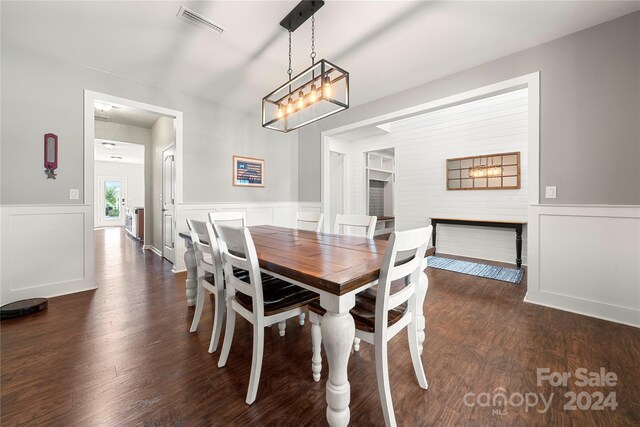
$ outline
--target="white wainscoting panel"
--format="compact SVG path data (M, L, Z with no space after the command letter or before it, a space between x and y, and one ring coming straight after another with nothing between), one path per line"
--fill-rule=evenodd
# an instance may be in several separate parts
M247 225L272 225L296 228L295 220L298 209L306 211L308 210L320 212L322 208L322 203L275 202L262 202L258 203L202 203L196 204L184 203L176 205L176 225L178 232L184 232L188 230L186 218L207 221L209 212L220 211L244 211L247 219ZM176 242L174 272L185 271L184 254L186 249L183 240L179 238Z
M538 206L530 206L530 217L529 230L531 237L530 267L528 273L528 290L525 301L535 303L595 317L640 327L640 207L610 206Z
M1 300L3 304L22 299L37 297L48 297L91 289L95 289L93 277L93 259L88 254L88 249L93 241L92 218L92 206L76 205L32 206L2 206L1 220L2 232L1 240L2 266Z

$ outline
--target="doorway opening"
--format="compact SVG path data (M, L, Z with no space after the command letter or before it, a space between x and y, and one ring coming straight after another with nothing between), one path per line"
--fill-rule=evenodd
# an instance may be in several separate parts
M383 235L394 230L403 230L426 226L432 218L465 218L492 221L516 220L526 222L530 214L528 205L537 202L539 193L538 172L539 144L539 75L535 73L520 77L327 131L322 133L322 199L325 216L334 214L332 152L338 150L344 154L348 179L342 191L350 193L349 202L342 213L373 215L384 220L377 223L376 234ZM473 189L481 191L449 191L447 161L467 156L496 155L502 151L520 153L522 160L518 174L522 176L523 186L497 191L482 186L482 179L466 179L474 182ZM513 263L518 244L509 231L477 227L450 226L437 229L440 235L447 233L447 243L438 238L439 253ZM527 250L532 244L527 235L525 226L523 237Z
M125 213L127 197L127 181L125 177L105 177L101 176L98 182L98 203L96 207L98 211L97 220L97 226L125 226Z
M94 220L91 229L99 229L105 236L91 241L91 254L95 253L94 242L104 242L105 238L126 239L120 247L130 246L136 250L147 250L174 264L173 251L176 239L175 210L182 194L181 179L182 113L152 105L85 90L85 204L93 204ZM166 173L165 154L171 152L170 173Z

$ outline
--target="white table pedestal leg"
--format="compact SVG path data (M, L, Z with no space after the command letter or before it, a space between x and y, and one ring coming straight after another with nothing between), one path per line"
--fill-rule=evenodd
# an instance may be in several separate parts
M348 425L350 417L349 405L350 401L350 387L347 374L348 362L355 335L355 327L353 318L348 311L350 307L340 313L327 311L323 318L321 325L322 337L328 364L328 378L326 386L327 413L327 421L331 427L343 427Z
M420 278L418 286L416 290L417 306L417 311L416 316L418 332L418 348L420 356L423 352L423 344L425 340L425 318L423 313L424 307L424 302L426 295L428 287L428 279L426 273L422 271Z
M193 246L191 242L185 241L186 251L184 255L184 259L187 271L186 290L187 306L194 306L196 302L197 290L197 268L196 259Z

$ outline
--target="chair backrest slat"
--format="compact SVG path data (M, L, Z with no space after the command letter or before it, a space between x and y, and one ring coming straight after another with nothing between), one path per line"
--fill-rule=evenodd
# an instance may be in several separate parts
M334 227L334 234L346 234L346 229L343 227L354 227L363 229L364 235L368 238L373 238L377 220L377 216L357 215L347 215L337 214ZM343 231L340 230L342 226Z
M223 262L226 281L227 289L231 288L253 298L253 310L256 315L260 315L264 309L261 275L257 255L256 249L249 231L246 227L236 227L222 224L215 222L214 227L217 234ZM250 285L235 277L233 273L233 267L248 271L249 275Z
M298 212L297 214L296 221L298 228L321 232L323 223L324 216L322 213L310 212Z
M391 234L382 264L378 285L378 290L376 300L375 329L377 331L387 328L388 311L410 300L407 310L413 310L411 299L415 302L416 288L419 282L428 243L431 236L432 225L427 227L404 231L397 231ZM391 282L403 278L405 286L391 295ZM399 253L402 258L398 261Z
M242 227L246 227L246 215L244 211L224 211L220 212L209 212L208 215L209 221L214 224L217 223L225 225L229 225Z
M403 278L412 273L418 266L422 264L422 259L417 259L415 257L408 261L395 266L390 273L390 280L393 281ZM410 250L406 251L410 253Z
M223 283L222 261L220 256L220 252L213 228L210 223L191 219L187 219L187 223L190 233L198 266L204 270L214 274L214 283L219 284Z

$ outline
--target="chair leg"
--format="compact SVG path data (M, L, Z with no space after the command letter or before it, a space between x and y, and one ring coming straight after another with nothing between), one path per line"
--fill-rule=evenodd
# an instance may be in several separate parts
M224 296L224 289L218 289L216 293L214 293L215 304L214 323L212 330L212 334L209 347L209 353L213 353L216 351L221 333L223 320L225 315L226 307L226 302Z
M197 287L196 306L194 315L190 329L190 332L196 332L203 311L204 299L205 294L206 290L201 283L202 277L197 277Z
M421 355L418 319L414 316L407 328L409 347L413 366L416 377L421 388L427 389L428 385L420 355Z
M375 342L375 358L377 382L378 389L386 427L395 427L396 423L389 383L388 368L387 343L383 336L381 340L376 337Z
M257 322L254 324L253 349L252 364L250 378L246 400L246 404L252 404L256 399L260 376L263 356L264 340L264 327L261 322Z
M361 339L356 337L357 338L354 338L353 348L355 352L358 352L360 348L360 345Z
M303 312L299 314L299 325L304 327L306 314L303 310Z
M222 367L225 366L229 353L234 334L236 314L230 303L227 309L227 314L225 334L222 350L218 363L218 367Z
M282 321L278 323L278 328L280 337L284 337L285 336L286 326L286 322L284 321Z
M312 367L313 379L316 383L320 380L322 365L321 347L322 339L320 323L320 318L314 313L310 313L310 321L312 324L311 330L312 344Z

